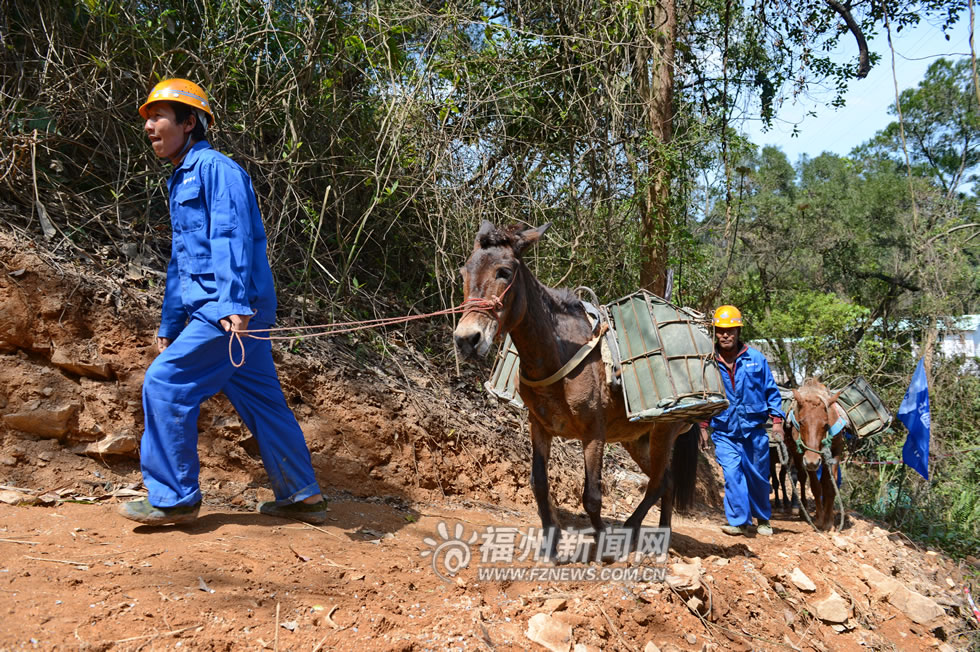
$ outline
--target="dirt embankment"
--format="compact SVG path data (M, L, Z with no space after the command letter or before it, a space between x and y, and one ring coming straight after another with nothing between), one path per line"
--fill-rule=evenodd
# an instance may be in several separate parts
M29 242L0 233L0 581L4 601L0 649L283 649L636 649L906 649L961 648L978 639L963 605L962 583L978 570L915 546L858 518L837 536L819 536L794 517L775 521L776 537L726 538L718 532L718 479L708 462L702 463L698 513L676 517L666 582L481 580L481 539L471 545L472 561L447 583L434 570L432 550L459 530L464 539L502 527L530 528L539 524L528 485L530 448L521 418L493 404L479 385L485 370L468 368L462 377L450 376L448 355L435 362L398 338L302 343L276 349L284 389L309 441L317 474L332 502L329 524L318 528L258 516L254 504L270 496L254 442L223 397L206 402L199 421L204 509L196 524L182 528L138 528L115 514L115 505L141 491L137 459L141 421L140 389L143 371L151 360L160 293L119 271L95 271L35 250ZM568 526L585 527L580 508L581 454L577 444L562 444L552 454L553 493ZM620 523L639 498L642 479L619 449L610 449L605 470L605 517ZM561 568L636 568L632 563L609 566L574 564Z

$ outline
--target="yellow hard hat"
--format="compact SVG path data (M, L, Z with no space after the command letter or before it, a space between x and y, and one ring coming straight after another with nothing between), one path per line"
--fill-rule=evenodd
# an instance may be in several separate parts
M139 113L144 119L148 118L147 106L154 102L165 101L178 102L203 111L207 114L210 122L214 123L214 117L206 94L200 86L186 79L175 78L164 80L155 85L150 92L147 100L139 108Z
M715 310L713 318L713 326L720 328L742 327L743 323L741 312L736 307L729 305L722 305Z

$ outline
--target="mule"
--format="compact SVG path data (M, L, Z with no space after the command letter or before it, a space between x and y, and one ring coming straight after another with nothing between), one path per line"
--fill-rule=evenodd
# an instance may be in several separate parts
M594 347L582 361L555 382L541 385L538 381L550 379L597 335L579 299L571 291L548 288L536 278L521 258L526 249L539 241L550 224L528 229L516 226L503 230L484 220L475 239L474 249L461 270L465 302L493 304L494 308L466 311L454 331L455 346L465 356L486 356L495 340L509 333L521 359L518 390L528 412L532 450L531 486L544 532L548 535L550 557L556 558L560 526L549 496L548 464L553 437L581 440L583 448L585 475L582 503L597 538L604 527L601 515L602 502L601 475L605 443L620 442L649 479L644 497L623 525L632 530L634 541L648 510L663 497L659 526L670 527L674 498L682 509L692 503L697 464L697 438L689 422L629 422L622 393L610 390L599 347Z
M818 529L829 530L834 528L834 501L837 494L836 480L841 456L845 445L844 430L831 435L831 429L841 417L835 404L841 392L833 393L817 379L812 377L806 379L801 387L793 390L794 402L792 407L796 423L788 424L793 442L789 447L800 474L801 515L806 508L805 493L806 477L809 479L816 506L816 516L814 524Z
M785 512L791 511L799 506L799 497L796 491L796 486L798 473L785 441L774 439L770 432L769 458L770 462L769 474L774 496L772 503L773 509ZM790 476L790 486L793 494L788 493L786 482L788 472Z

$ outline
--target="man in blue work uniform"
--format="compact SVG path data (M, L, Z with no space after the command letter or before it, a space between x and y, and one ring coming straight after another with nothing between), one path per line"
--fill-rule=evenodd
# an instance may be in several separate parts
M724 506L728 524L720 528L724 533L732 535L747 535L753 516L757 521L757 534L765 536L772 535L769 471L769 437L766 430L768 418L772 417L774 435L782 439L784 435L784 414L781 408L781 397L766 359L761 352L742 343L739 337L742 325L742 315L735 306L726 305L716 309L713 319L716 339L715 356L725 387L729 407L710 421L717 460L723 471L725 480ZM708 423L701 423L701 444L706 446L708 435Z
M141 442L141 467L149 498L122 504L120 514L141 523L159 525L194 521L201 505L197 421L201 402L223 391L257 441L276 499L259 505L259 512L315 523L326 521L327 504L318 486L302 430L287 405L276 373L269 341L243 337L244 365L236 368L230 360L229 338L234 331L268 328L275 320L276 296L266 250L266 237L250 177L237 163L212 149L205 136L213 115L205 93L196 83L181 79L168 79L156 85L139 111L145 121L144 128L156 156L170 160L175 169L168 183L173 238L157 346L160 353L147 370L143 384L144 432Z

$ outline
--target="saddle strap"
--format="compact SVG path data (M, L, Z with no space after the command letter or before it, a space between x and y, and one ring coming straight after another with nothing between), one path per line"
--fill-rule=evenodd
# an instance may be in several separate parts
M576 354L557 371L550 376L544 379L535 381L527 379L521 372L520 377L520 382L531 387L541 387L551 385L565 377L583 361L601 341L603 336L608 328L608 324L603 323L596 334L585 344L580 348Z

